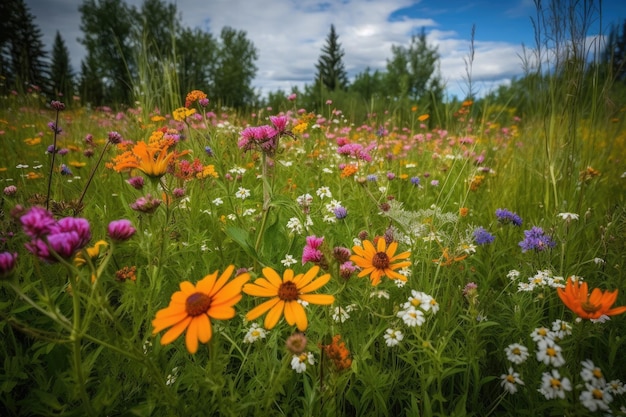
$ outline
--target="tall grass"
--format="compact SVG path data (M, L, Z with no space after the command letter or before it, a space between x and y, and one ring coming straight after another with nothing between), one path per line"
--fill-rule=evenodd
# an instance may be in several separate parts
M316 115L285 99L282 110L296 139L283 136L274 155L239 149L238 142L243 128L271 123L266 108L248 114L223 111L214 104L191 106L197 113L176 121L172 112L181 106L173 75L152 73L146 65L141 107L118 113L74 108L60 113L58 146L69 151L52 157L44 152L54 137L46 125L55 116L51 109L39 111L22 96L1 98L3 159L0 163L0 179L3 184L0 253L19 253L14 267L3 259L0 292L0 331L6 343L0 344L5 372L0 374L1 403L6 415L169 415L412 416L596 415L580 398L587 392L582 362L590 359L617 388L604 403L615 415L625 415L622 382L626 379L626 366L622 358L626 315L617 315L602 324L579 318L563 304L554 288L574 274L595 288L624 290L626 282L623 261L626 228L623 117L609 124L600 105L605 89L581 78L580 67L564 65L536 79L537 114L519 119L513 106L503 107L487 103L450 103L437 121L421 112L389 104L361 103L376 115L362 122L353 116L358 109L332 100ZM265 265L284 272L291 255L295 272L307 272L314 264L301 262L307 236L323 237L321 270L332 277L318 292L335 296L332 306L307 305L306 349L315 359L301 374L294 370L286 341L297 330L283 319L262 338L246 343L252 325L244 316L262 301L244 293L232 320L213 320L212 339L190 355L183 337L162 346L163 332L154 335L152 321L184 280L193 283L232 264L258 279ZM29 240L19 220L27 208L45 202L48 169L52 168L51 209L57 218L73 214L66 206L84 193L82 216L90 222L92 237L80 263L72 259L45 263L24 249ZM385 278L377 287L356 271L346 275L334 251L338 246L356 254L353 246L378 238L398 242L398 252L411 252L406 284ZM178 159L213 168L215 175L199 176L178 161L159 180L137 172L115 172L113 159L134 143L164 133L181 136L169 151L191 151ZM558 319L566 322L572 334L552 334L566 362L561 366L546 365L535 356L541 349L531 335L539 328L563 330ZM572 385L563 398L549 399L541 391L544 376L556 368ZM540 226L555 243L551 249L523 251L519 244L532 226ZM419 308L425 321L413 327L400 314L411 297L437 300ZM116 219L130 219L137 232L127 241L113 240L106 226ZM328 347L339 334L352 362L342 370L336 365ZM149 193L163 201L153 213L134 211L129 205ZM338 154L338 140L366 148L371 160ZM529 357L520 363L512 362L504 349L516 342L528 348ZM498 221L496 209L509 209L524 220L519 226ZM503 386L509 373L519 373L516 394ZM538 39L546 34L550 15L540 15ZM104 147L113 130L125 139L120 145ZM492 242L481 241L474 235L480 226L494 238ZM133 188L127 180L134 176L144 176L143 189ZM386 337L391 333L404 335L395 347ZM564 61L580 62L582 52L577 50ZM70 166L72 175L60 175L59 164ZM348 211L343 219L332 210L339 205ZM85 193L88 173L98 173ZM622 291L614 305L626 305ZM107 164L96 165L101 151ZM155 114L160 105L173 111ZM348 175L344 164L358 168ZM589 90L588 96L569 97ZM263 328L263 318L253 322Z

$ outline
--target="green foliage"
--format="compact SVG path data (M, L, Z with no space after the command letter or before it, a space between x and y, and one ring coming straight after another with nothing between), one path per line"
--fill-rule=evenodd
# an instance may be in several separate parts
M33 16L24 0L8 0L1 5L0 11L3 17L3 22L0 37L0 75L5 78L3 85L4 94L11 90L17 90L19 93L37 91L49 94L48 75L48 69L46 63L47 54L44 48L41 30L35 25Z
M329 91L344 90L348 87L348 80L347 75L343 61L344 52L339 41L339 36L336 31L334 25L331 24L329 33L326 39L326 43L322 49L321 54L315 67L317 71L315 77L314 90L324 88ZM322 101L320 97L319 101Z
M74 91L74 76L70 61L69 52L59 31L57 31L56 34L52 52L52 59L50 75L53 90L56 96L62 98L65 102L69 104L73 101Z

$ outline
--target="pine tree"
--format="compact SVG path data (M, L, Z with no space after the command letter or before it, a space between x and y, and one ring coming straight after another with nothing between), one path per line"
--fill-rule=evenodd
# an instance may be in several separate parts
M329 34L326 40L326 44L322 49L322 53L319 58L316 67L317 71L315 83L317 85L321 84L330 91L341 90L346 90L348 85L348 77L342 59L345 54L338 40L338 36L333 25L331 25Z
M68 49L59 31L57 29L52 52L52 59L50 73L50 77L53 90L56 96L60 97L66 105L70 104L74 93L74 75L71 67L69 53Z
M6 86L22 92L25 88L39 90L45 93L49 93L48 78L48 70L45 60L47 56L43 46L41 30L34 23L35 18L23 0L6 0L1 7L3 23L0 33L0 70L6 79Z

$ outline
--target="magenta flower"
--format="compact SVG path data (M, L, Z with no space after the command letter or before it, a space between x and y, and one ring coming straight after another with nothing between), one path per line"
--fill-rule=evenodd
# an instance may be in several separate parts
M131 221L126 219L119 220L115 220L110 222L108 226L108 234L113 240L118 241L125 241L129 239L136 233L136 229L132 225Z
M76 233L77 240L75 243L79 249L87 245L91 238L90 226L88 221L83 218L65 217L58 221L56 230L54 230L53 234L62 233ZM48 241L50 241L51 234L48 237Z
M56 226L56 221L50 212L42 207L36 206L31 208L23 215L20 218L24 232L31 238L37 238L49 234Z
M306 237L306 244L303 250L302 260L302 264L305 264L307 262L320 263L324 258L324 254L318 249L322 244L324 240L324 237L319 237L319 238L314 235Z
M16 265L17 253L1 252L0 255L0 278L8 278L12 273Z
M160 199L154 198L149 194L144 197L138 198L135 202L130 204L130 207L134 210L139 211L145 213L153 213L159 207L162 202Z

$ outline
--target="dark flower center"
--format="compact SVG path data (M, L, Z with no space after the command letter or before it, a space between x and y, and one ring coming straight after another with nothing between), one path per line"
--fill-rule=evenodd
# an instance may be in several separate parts
M201 292L197 292L192 294L187 298L186 303L186 311L188 315L194 317L206 313L209 309L211 305L212 299L211 297Z
M581 307L585 312L590 313L594 313L602 308L602 305L596 305L587 301L582 303L581 302Z
M372 260L372 264L375 268L380 269L385 269L389 267L390 263L390 261L388 255L384 252L378 252L373 256Z
M294 301L298 299L298 291L297 287L295 283L291 281L288 281L281 284L278 290L278 296L281 300L286 301Z

